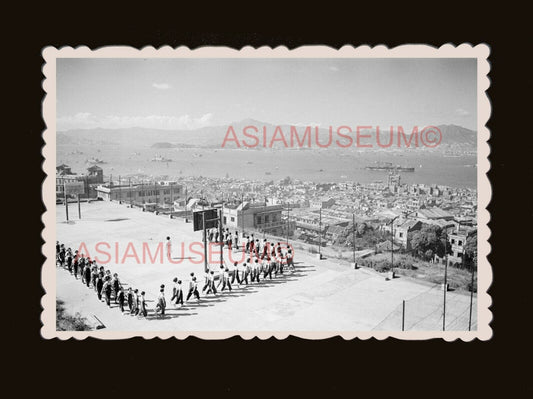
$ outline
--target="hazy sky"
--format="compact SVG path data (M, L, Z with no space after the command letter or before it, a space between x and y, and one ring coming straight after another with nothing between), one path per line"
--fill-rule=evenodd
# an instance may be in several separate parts
M476 59L145 59L57 59L57 130L98 127L113 128L136 126L171 129L183 129L214 125L227 125L235 121L251 118L274 124L318 124L324 127L345 125L394 126L399 125L408 127L447 124L455 124L476 130Z

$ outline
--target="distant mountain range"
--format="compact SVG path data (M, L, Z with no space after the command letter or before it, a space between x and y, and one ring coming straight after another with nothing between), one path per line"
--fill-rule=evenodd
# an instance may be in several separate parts
M57 132L57 145L114 145L132 147L171 148L221 148L230 125L206 127L193 130L179 130L175 131L158 129L140 128L108 129L82 129ZM476 151L477 137L476 132L457 125L439 125L438 128L442 134L442 140L438 147L443 151ZM256 149L264 149L262 132L265 127L267 134L267 147L274 135L276 127L280 127L288 143L290 143L291 125L275 125L251 119L247 119L231 124L233 128L240 143L244 139L251 144L253 140L244 136L243 129L247 126L255 126L259 132L253 134L260 139ZM380 143L386 143L390 141L389 127L380 127ZM329 127L318 129L320 143L326 143L329 138ZM365 137L364 142L375 142L376 130L366 130L362 133L371 135L370 139ZM345 139L337 135L336 131L339 126L333 126L333 141L338 140L346 144ZM305 130L306 126L295 126L301 140ZM318 148L314 143L315 135L315 127L311 128L312 136L311 148ZM228 141L225 148L237 148L235 142ZM274 142L274 148L285 148L282 142ZM395 127L394 134L395 143L397 141L397 131ZM343 131L341 132L355 138L355 132L349 134ZM407 129L404 134L408 137L411 131ZM335 145L331 148L340 148ZM356 126L351 126L353 130Z

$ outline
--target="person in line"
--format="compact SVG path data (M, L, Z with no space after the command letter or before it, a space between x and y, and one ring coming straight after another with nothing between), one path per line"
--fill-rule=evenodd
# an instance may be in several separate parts
M209 268L204 274L204 285L202 289L203 294L209 286L210 282L210 273Z
M250 273L250 269L249 265L245 262L243 265L242 269L241 280L241 284L245 284L247 285L249 284L248 279L248 277Z
M131 315L133 316L137 316L139 312L138 305L139 300L138 299L138 289L134 289L133 291L132 302L132 306Z
M118 303L121 313L124 313L124 291L123 287L120 287L117 295L116 296L116 300Z
M77 256L70 262L72 262L73 272L75 278L78 279L78 271L79 265Z
M225 268L222 273L221 277L220 278L222 279L223 283L221 290L221 292L225 290L224 289L226 288L226 285L231 293L232 290L231 283L230 284L229 269L227 268Z
M166 239L166 247L167 259L171 259L172 257L172 245L171 240L169 236L167 236Z
M260 282L260 268L259 259L256 258L252 266L252 275L251 282L261 283Z
M117 302L117 298L121 285L117 272L113 274L112 283L114 295L114 300L116 304Z
M239 250L239 240L238 231L235 231L235 235L233 237L234 242L233 243L233 247L237 250Z
M145 291L142 291L139 300L139 311L140 315L146 318L147 316L147 312L145 296ZM164 314L164 308L163 310L163 316Z
M210 293L212 292L215 297L217 294L217 290L215 284L215 280L214 271L212 271L209 273L208 284L208 289L206 293L206 297Z
M238 266L238 262L235 261L233 265L233 267L231 271L231 284L235 284L234 283L236 279L238 285L240 285L240 280Z
M110 276L106 276L104 280L103 290L104 296L105 301L109 308L110 307L111 307L110 301L111 299L112 288L111 281L109 277Z
M101 302L102 298L102 292L104 284L103 277L103 275L99 273L96 279L96 283L95 286L98 298Z
M171 304L177 296L177 283L178 279L176 276L173 280L174 285L172 291L172 295L170 300Z
M93 265L91 268L91 282L93 287L95 291L97 291L96 282L97 282L98 272L97 267Z
M131 287L129 287L128 290L127 297L127 301L130 313L131 315L133 312L133 292Z
M177 307L178 303L180 307L183 307L183 292L181 279L177 281L176 292L176 300L175 304Z
M255 235L251 234L249 245L249 251L251 256L254 250L255 245L254 236Z
M286 256L287 263L287 267L293 274L295 270L294 262L294 258L291 249L289 249Z
M230 232L227 233L227 238L226 240L229 252L230 251L232 251L232 244L233 242L232 233Z
M198 288L196 280L196 277L193 276L189 286L189 291L186 299L187 303L192 295L193 295L196 297L197 301L200 301L200 297L199 295Z

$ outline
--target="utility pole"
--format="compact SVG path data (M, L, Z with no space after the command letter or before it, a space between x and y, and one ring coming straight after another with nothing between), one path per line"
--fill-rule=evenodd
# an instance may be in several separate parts
M319 259L323 258L322 257L321 253L322 239L322 217L321 215L322 211L322 207L320 207L319 212Z
M188 220L188 210L187 206L188 200L188 196L187 185L185 188L185 217L186 223Z
M241 220L242 232L243 240L245 236L244 225L244 195L245 194L241 193Z
M287 233L286 231L287 239L287 246L289 245L289 241L290 223L290 205L291 204L287 203Z
M447 278L448 256L447 251L448 231L447 233L448 229L446 226L445 231L445 272L444 277L443 298L443 331L445 331L445 326L446 308L446 304L447 282Z
M122 202L122 197L121 182L121 177L119 174L119 204L123 203Z
M207 272L208 270L207 257L207 236L206 229L205 212L202 212L203 233L204 253L204 272L208 273Z
M224 263L223 258L224 243L223 238L223 216L224 202L222 202L222 209L221 207L220 212L219 218L220 218L219 223L219 227L220 247L221 245L220 252L220 266L223 266Z
M405 331L405 300L403 300L402 305L402 331Z
M80 199L80 195L78 192L77 196L78 210L79 218L81 221L81 206Z
M391 279L395 278L394 277L394 232L394 221L401 215L397 215L399 216L394 217L391 222Z
M133 192L131 182L131 178L129 178L129 189L130 205L130 209L132 206L133 196Z
M470 301L469 320L469 325L468 330L471 331L473 302L474 284L474 271L477 265L473 263L471 266L472 269L471 274L471 285L470 290L471 288ZM463 251L463 265L464 263L465 251L464 253Z
M355 251L356 253L355 237L355 233L356 229L355 224L355 214L352 214L352 239L353 243L352 247L353 251L353 259L354 267L355 267L356 262Z
M66 186L66 182L64 182L64 197L66 213L66 221L69 221L68 206L68 200Z
M172 219L173 203L173 184L170 184L170 198L171 210L170 214Z

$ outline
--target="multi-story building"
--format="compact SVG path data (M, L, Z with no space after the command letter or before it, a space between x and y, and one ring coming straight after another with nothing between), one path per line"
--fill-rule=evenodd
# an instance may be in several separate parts
M281 235L283 231L282 213L284 209L282 205L267 205L264 203L251 203L246 201L239 204L225 204L223 210L224 225L231 228L240 229L254 229L266 233L276 235Z
M88 168L86 174L76 174L72 172L70 167L64 164L62 164L56 167L56 196L61 199L64 195L65 184L78 182L82 182L85 187L85 193L81 196L92 198L96 197L96 185L103 183L103 170L98 166L94 165Z
M183 197L184 193L183 186L178 184L165 185L161 185L157 183L151 184L118 185L112 184L100 185L96 188L98 198L109 201L118 201L127 202L138 205L143 204L157 204L155 205L173 204L176 199Z

